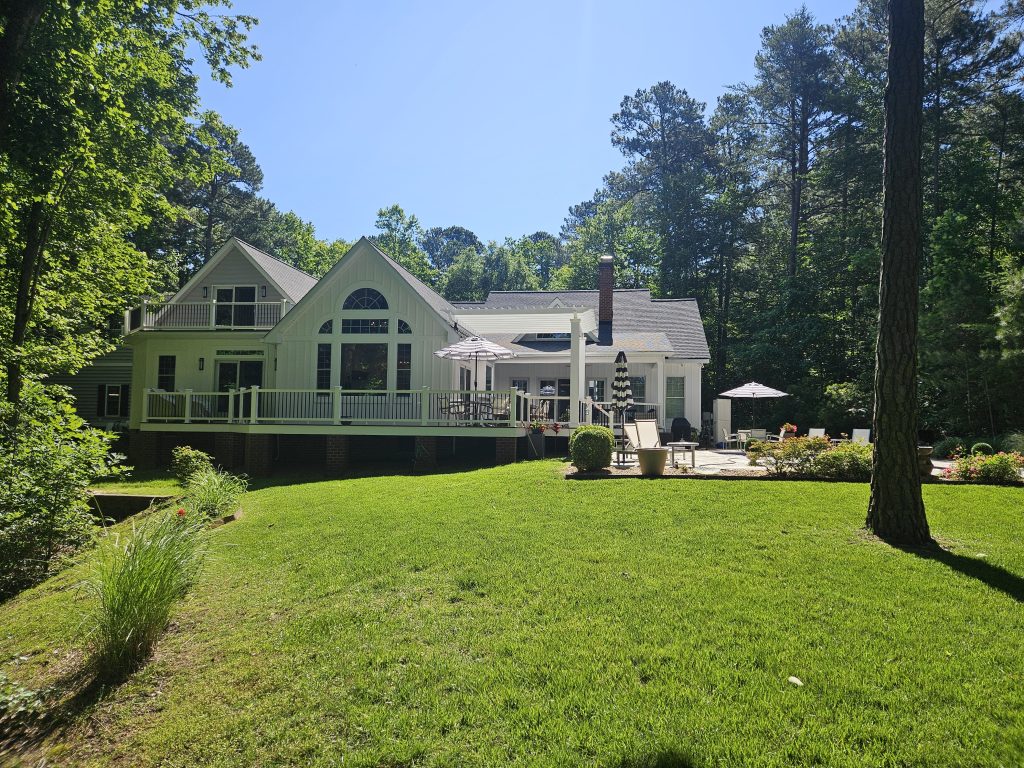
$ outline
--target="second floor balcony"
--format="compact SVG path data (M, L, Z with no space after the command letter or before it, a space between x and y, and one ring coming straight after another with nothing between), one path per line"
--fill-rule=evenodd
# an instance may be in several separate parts
M219 302L215 301L175 303L143 300L141 304L125 312L124 333L147 330L268 330L278 323L291 307L291 302L285 300L270 302Z

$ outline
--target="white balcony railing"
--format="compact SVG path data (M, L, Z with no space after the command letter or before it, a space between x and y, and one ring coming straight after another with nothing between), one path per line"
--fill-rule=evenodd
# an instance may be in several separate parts
M214 301L173 303L167 302L152 302L144 300L140 305L125 312L124 325L125 334L140 330L222 329L271 329L287 312L292 304L286 300L271 302L218 302Z

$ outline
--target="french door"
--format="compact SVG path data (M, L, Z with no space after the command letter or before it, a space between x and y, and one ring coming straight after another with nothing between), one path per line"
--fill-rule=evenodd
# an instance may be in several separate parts
M248 360L228 361L218 360L216 364L217 391L224 392L257 386L262 386L263 370L263 360ZM235 416L240 417L250 417L251 401L251 393L247 392L243 395L235 395ZM228 396L220 397L218 407L222 412L218 415L227 416L228 410Z
M216 306L216 325L227 327L255 327L255 316L256 286L234 286L232 287L216 287L215 292Z

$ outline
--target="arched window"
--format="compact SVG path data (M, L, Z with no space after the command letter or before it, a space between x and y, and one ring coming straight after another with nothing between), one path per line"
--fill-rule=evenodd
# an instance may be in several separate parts
M333 333L333 319L324 322L321 326L319 330L319 334L329 334Z
M413 332L409 323L399 318L398 323L398 334L411 334Z
M388 309L387 301L381 293L371 288L361 288L352 292L346 299L343 305L343 310L384 310Z

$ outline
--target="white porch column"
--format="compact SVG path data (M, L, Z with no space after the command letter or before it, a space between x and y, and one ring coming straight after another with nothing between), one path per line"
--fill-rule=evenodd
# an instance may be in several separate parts
M569 423L570 427L577 427L580 422L580 402L586 397L586 376L585 355L586 349L585 338L581 330L581 320L575 313L571 319L571 326L570 337L571 341L570 354L570 404Z

